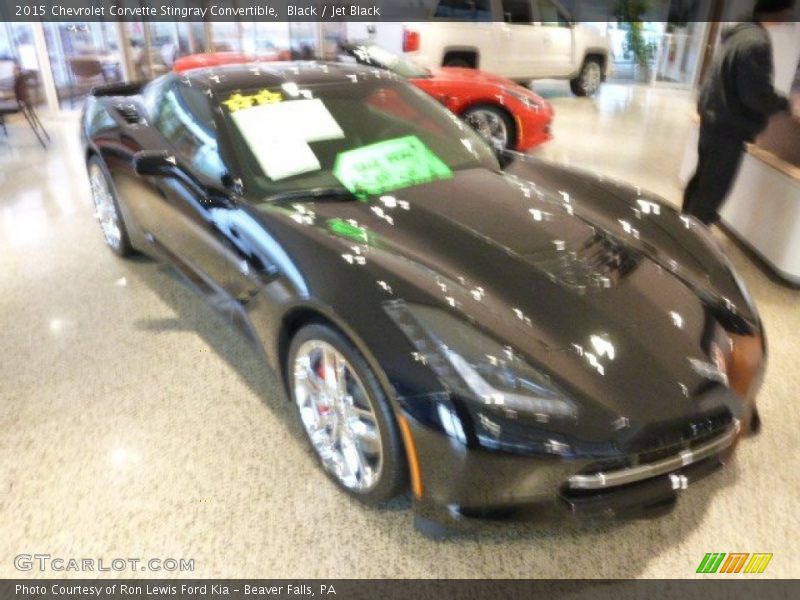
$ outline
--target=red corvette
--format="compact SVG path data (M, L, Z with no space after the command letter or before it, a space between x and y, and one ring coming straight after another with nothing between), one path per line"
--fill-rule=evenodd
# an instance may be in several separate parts
M512 81L475 69L449 67L429 70L377 46L368 44L344 44L341 59L389 70L408 79L413 84L435 98L470 125L490 143L523 152L550 140L554 112L550 104L532 91ZM180 72L194 68L280 59L284 57L256 57L244 54L227 52L191 55L177 60L173 69Z
M341 47L345 57L362 64L386 69L406 78L414 85L435 98L470 125L490 143L523 152L552 139L551 128L554 111L549 103L529 89L510 80L479 70L468 68L444 67L432 70L420 66L402 57L371 44L346 44Z

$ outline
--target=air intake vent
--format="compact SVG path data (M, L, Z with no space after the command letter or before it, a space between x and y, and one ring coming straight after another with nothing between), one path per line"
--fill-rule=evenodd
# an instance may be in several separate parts
M127 123L132 124L137 124L142 122L143 120L136 106L132 104L119 104L115 106L116 111L124 118Z
M549 275L552 280L579 293L588 293L594 290L614 287L624 277L635 269L639 261L637 253L623 246L606 234L597 233L576 248L551 250L527 256L529 260L536 266Z

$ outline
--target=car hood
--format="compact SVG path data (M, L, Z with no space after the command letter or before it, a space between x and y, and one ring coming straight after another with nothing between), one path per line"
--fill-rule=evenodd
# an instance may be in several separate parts
M711 292L696 289L651 242L646 218L639 222L603 218L586 210L567 192L528 181L507 173L476 169L456 172L453 177L359 202L320 202L313 204L314 222L340 244L341 256L352 269L360 269L389 293L385 299L429 305L457 314L468 323L525 356L528 362L549 372L564 389L596 406L606 425L618 415L633 420L664 422L709 408L696 401L712 384L694 369L692 361L709 362L707 344L718 323ZM714 394L714 403L731 400L730 395Z
M488 84L499 85L504 87L521 88L522 86L509 79L483 71L469 68L453 67L440 67L431 69L432 76L439 80L473 84Z
M455 67L442 67L431 70L433 80L441 84L464 85L474 88L485 86L507 90L512 90L529 98L539 104L546 103L540 96L528 88L506 78L483 71L475 69Z

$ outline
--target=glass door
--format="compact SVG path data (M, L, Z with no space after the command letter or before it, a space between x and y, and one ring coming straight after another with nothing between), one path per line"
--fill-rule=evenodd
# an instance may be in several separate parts
M693 87L702 56L708 31L708 22L688 22L680 25L669 24L661 40L656 65L656 82L684 87Z
M655 64L655 82L683 87L692 87L697 80L710 29L709 24L712 8L712 0L700 0L688 3L683 0L671 0L668 7L666 28L660 41Z

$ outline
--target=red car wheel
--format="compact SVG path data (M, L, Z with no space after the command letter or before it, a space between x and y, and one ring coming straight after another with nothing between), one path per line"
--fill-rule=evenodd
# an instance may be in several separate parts
M477 105L469 108L463 112L462 117L468 124L476 130L478 134L495 147L513 149L516 142L515 127L512 119L505 110L491 105Z

